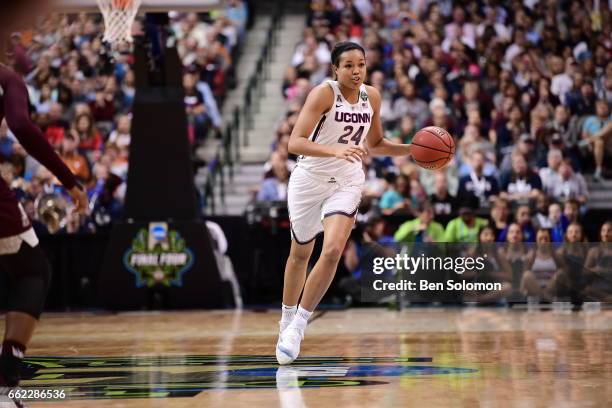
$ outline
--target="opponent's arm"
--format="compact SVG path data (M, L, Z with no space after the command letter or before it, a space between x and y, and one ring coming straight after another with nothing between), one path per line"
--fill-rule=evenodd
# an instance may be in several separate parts
M32 123L28 113L27 90L20 76L8 68L0 66L1 85L4 91L3 95L5 116L9 127L25 150L56 176L69 192L75 204L75 211L85 213L87 209L87 195L72 173L45 139L40 129Z
M367 93L369 98L374 112L370 129L366 138L366 144L370 154L377 156L399 156L410 155L411 144L402 144L390 142L383 137L383 131L380 116L381 100L381 96L377 89L367 85Z
M325 145L319 144L308 139L311 133L321 116L330 110L333 100L333 92L328 84L324 83L314 88L309 94L296 122L290 137L288 147L289 152L296 155L300 155L318 157L334 157L352 162L359 161L364 157L366 153L364 149L358 146L349 147L337 145Z

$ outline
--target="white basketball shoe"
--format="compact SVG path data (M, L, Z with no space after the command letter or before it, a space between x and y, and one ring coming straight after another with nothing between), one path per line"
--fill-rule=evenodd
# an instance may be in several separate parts
M290 324L286 329L281 332L279 338L276 349L276 357L279 364L284 365L292 363L299 355L301 341L304 337L304 329L301 328L294 324Z

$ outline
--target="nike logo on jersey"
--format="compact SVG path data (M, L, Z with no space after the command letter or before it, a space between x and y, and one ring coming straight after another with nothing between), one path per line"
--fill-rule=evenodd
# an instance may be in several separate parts
M337 109L338 108L344 106L342 105L335 105Z

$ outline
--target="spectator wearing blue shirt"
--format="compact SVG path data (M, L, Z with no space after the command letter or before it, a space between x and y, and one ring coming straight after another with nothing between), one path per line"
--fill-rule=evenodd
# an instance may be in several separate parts
M483 171L485 163L485 159L484 154L480 151L474 151L471 155L471 170L469 174L460 178L459 183L459 188L457 196L459 200L464 199L468 196L472 196L478 199L481 207L490 207L490 201L495 199L499 193L499 189L497 181L494 177L485 175Z
M612 135L612 126L608 104L606 100L601 99L596 102L596 114L588 117L583 124L583 130L582 137L584 141L583 144L592 144L592 149L595 161L596 167L593 177L594 181L602 181L603 164L605 153L612 154L612 138L608 136Z
M278 154L273 154L271 158L272 173L272 177L269 177L263 180L257 195L257 201L285 201L287 198L287 190L289 178L289 172L285 160L282 160Z
M523 242L535 242L536 234L532 224L530 207L527 205L520 205L517 210L515 219L516 218L515 222L520 226L522 232L523 238ZM510 227L509 226L502 230L498 238L499 242L505 242Z
M383 214L388 215L398 212L402 212L406 211L412 214L412 210L410 196L410 180L404 175L400 175L396 177L392 172L386 178L390 188L382 194L379 204Z

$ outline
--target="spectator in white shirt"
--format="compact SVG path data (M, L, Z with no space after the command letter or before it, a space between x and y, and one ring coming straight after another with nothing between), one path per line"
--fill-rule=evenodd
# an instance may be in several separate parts
M543 190L548 194L550 194L559 176L559 168L561 164L563 158L561 150L556 149L552 149L548 151L547 158L547 167L540 169L539 174L542 181Z
M553 74L551 85L551 93L560 98L563 103L564 99L566 93L572 89L573 83L572 77L568 74L564 68L564 64L562 58L558 56L551 57L550 68Z
M108 142L112 143L116 145L120 148L129 147L131 140L130 129L131 131L131 119L129 115L121 115L117 120L117 128L111 132L109 137Z
M550 193L552 197L560 201L563 201L571 198L577 200L582 205L586 204L588 197L588 192L586 182L581 174L577 173L574 173L569 160L563 160L559 167L559 174Z

